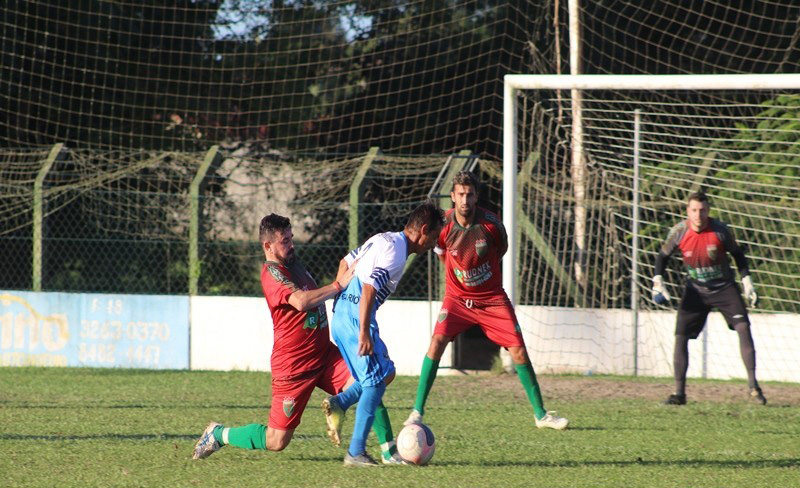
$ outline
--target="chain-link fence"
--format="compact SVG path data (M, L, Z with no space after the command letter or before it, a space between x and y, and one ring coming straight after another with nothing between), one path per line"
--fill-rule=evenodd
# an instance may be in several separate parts
M258 225L263 216L273 212L291 218L297 252L317 281L324 284L334 278L340 257L375 233L401 230L411 209L431 196L449 207L449 189L440 184L450 168L464 163L447 155L421 156L383 155L377 147L361 155L280 154L249 147L214 149L205 153L171 153L70 150L59 145L40 149L2 151L3 168L0 177L4 189L0 207L0 243L6 258L0 281L1 289L28 289L49 291L260 296L259 274L264 257L258 242ZM423 255L411 261L395 298L419 299L438 298L443 290L438 261ZM495 182L486 188L500 188Z

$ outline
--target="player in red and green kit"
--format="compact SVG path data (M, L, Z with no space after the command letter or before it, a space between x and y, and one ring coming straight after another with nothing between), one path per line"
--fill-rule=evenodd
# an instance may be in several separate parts
M446 213L444 226L439 236L437 246L434 250L445 266L446 280L445 295L428 351L423 361L414 409L405 424L421 423L427 398L435 379L441 357L448 343L458 335L474 325L479 326L490 340L509 351L517 373L534 411L535 425L539 428L565 429L569 421L545 410L540 390L513 307L502 286L501 260L508 247L506 232L497 215L477 206L479 182L471 172L461 171L454 177L451 195L454 207Z
M283 450L290 442L313 390L317 386L332 395L342 391L340 405L345 410L357 400L362 386L353 380L336 346L330 340L327 316L324 301L342 291L349 283L355 273L355 266L348 266L344 260L340 261L336 281L320 288L294 253L293 237L289 219L272 213L262 219L259 230L261 244L266 260L261 273L262 288L271 313L274 329L274 341L271 361L272 383L272 399L268 425L252 424L240 427L226 427L215 422L210 423L196 444L193 459L206 458L227 444L242 448L278 451ZM375 425L375 432L381 437L380 425Z
M674 226L670 231L656 259L653 282L653 300L659 304L669 302L670 296L664 286L662 275L669 257L674 253L680 253L688 272L688 277L677 315L675 335L674 358L675 393L671 394L664 403L670 405L686 405L686 377L688 366L688 340L697 338L705 326L707 315L713 308L717 308L723 315L730 329L738 333L741 356L747 373L751 399L762 405L768 403L756 379L756 358L749 317L729 263L728 253L734 258L741 277L745 295L753 308L758 298L751 280L747 259L730 230L724 223L709 217L710 204L704 192L695 192L689 196L686 209L687 219Z

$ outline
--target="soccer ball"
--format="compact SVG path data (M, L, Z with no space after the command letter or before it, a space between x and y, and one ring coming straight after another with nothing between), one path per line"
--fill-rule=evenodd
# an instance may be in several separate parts
M397 439L397 446L398 452L403 459L416 465L424 465L428 463L433 456L435 451L435 443L434 434L428 426L420 423L413 423L405 426L399 433Z

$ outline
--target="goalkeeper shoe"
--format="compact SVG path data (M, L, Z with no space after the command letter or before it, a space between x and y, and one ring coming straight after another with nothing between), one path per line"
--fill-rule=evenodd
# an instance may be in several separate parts
M387 456L385 453L382 457L382 463L386 465L408 465L412 464L405 460L396 452L393 454Z
M196 460L199 459L204 459L220 449L222 446L218 440L214 437L213 432L214 428L222 424L215 422L211 422L205 429L195 446L192 458Z
M403 425L420 424L424 423L423 422L423 417L415 408L411 413L408 418L404 423Z
M537 428L549 428L557 430L563 430L567 428L569 422L568 419L556 416L556 411L549 411L540 419L535 419L535 423Z
M755 388L750 391L750 396L751 400L762 405L766 405L767 401L763 394L761 389L759 388Z
M380 466L377 462L365 452L355 456L351 456L348 451L345 456L343 464L349 467L365 467Z
M687 402L685 394L671 394L662 404L669 405L685 405Z
M346 412L340 407L334 396L330 396L322 401L322 408L325 415L327 427L327 433L332 443L337 447L341 445L341 431Z

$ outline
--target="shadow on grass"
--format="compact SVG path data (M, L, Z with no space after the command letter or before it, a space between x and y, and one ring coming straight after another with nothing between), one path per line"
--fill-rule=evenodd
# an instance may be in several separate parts
M430 465L416 468L457 467L505 468L512 467L535 468L583 468L591 466L610 467L630 467L634 466L653 467L707 467L747 469L752 468L795 468L800 462L800 458L793 459L771 460L655 460L651 461L639 459L634 460L574 461L551 462L545 461L488 461L484 462L446 461L442 462L432 461ZM291 458L298 461L329 462L340 458L322 457Z
M0 402L3 408L24 409L154 409L173 408L186 409L187 407L194 408L213 408L236 409L259 409L270 410L271 404L247 405L213 404L192 405L188 405L184 403L178 404L139 404L105 405L96 403L86 404L37 404L21 403L17 404Z
M196 441L200 435L200 432L189 434L171 434L167 433L157 434L111 434L71 435L39 435L33 434L29 435L15 434L0 434L0 440L7 440L38 441L42 440L49 441L69 441L76 440L80 441L87 440L119 440L123 441L132 440L189 440ZM295 434L292 439L295 440L315 440L322 439L327 440L327 435L317 434Z

